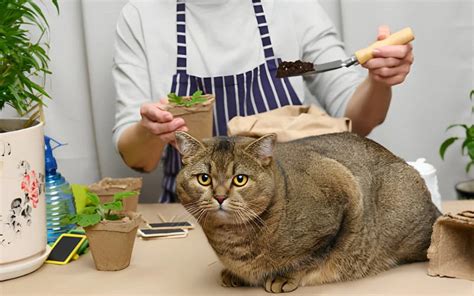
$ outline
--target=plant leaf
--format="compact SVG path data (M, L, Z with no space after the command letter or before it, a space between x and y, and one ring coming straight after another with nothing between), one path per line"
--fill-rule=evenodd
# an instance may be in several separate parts
M101 206L105 209L108 210L119 211L123 209L123 206L121 201L115 201L113 202L105 203Z
M97 195L97 194L90 192L89 193L88 191L87 196L91 203L92 204L96 206L100 204L100 200L98 196Z
M99 214L95 213L96 214L81 214L77 215L77 224L82 227L85 227L94 225L100 222L101 221L101 217Z
M58 0L52 0L53 5L55 6L58 14L59 14L59 9Z
M204 97L193 97L190 102L195 103L199 103L207 101L208 100Z
M47 51L49 48L49 33L48 21L37 0L0 0L0 109L7 105L12 106L20 116L24 116L26 110L30 108L32 102L36 102L40 105L43 105L43 99L48 97L47 93L44 89L46 75L51 73L48 69L49 56ZM59 5L58 0L50 0L56 8L59 14ZM38 34L31 34L32 31L38 32ZM31 40L34 36L36 40Z
M469 138L474 139L474 125L470 125L472 126L466 129L466 137Z
M461 149L461 154L463 155L465 154L465 150L467 146L467 145L469 142L473 142L474 140L474 139L466 138L463 142Z
M120 201L126 198L138 195L138 192L133 192L133 191L131 192L123 192L115 193L113 197L114 199L114 201Z
M474 142L469 142L469 144L468 142L466 146L467 148L468 154L472 161L473 160L474 162Z
M471 167L474 163L474 161L470 161L466 166L465 169L466 173L469 173Z
M446 129L446 131L447 131L452 128L457 126L461 126L461 127L465 128L466 131L469 129L467 125L465 124L453 124L449 125Z
M120 216L116 214L109 214L111 215L107 215L106 218L108 220L113 221L122 219L122 216Z
M83 214L93 214L97 212L97 207L95 206L87 206L83 208L82 213Z
M457 137L453 137L446 139L441 145L439 151L440 157L441 155L442 160L444 160L444 156L447 148L452 144L459 138Z
M195 91L192 95L192 97L198 97L202 96L203 93L202 90L199 90Z
M75 215L68 215L64 217L63 217L60 222L61 226L64 226L70 224L76 224L77 222L77 216Z
M42 11L33 1L28 1L30 6L34 9L36 16L37 14L46 25L47 26L49 26L47 20Z
M174 93L170 93L168 94L169 102L177 104L180 104L182 101L182 97L180 96L178 96Z

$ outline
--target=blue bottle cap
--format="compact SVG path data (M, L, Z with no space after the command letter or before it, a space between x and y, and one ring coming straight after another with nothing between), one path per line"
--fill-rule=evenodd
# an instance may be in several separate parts
M44 136L45 140L45 168L46 172L55 172L57 169L57 163L55 158L53 154L53 150L61 146L67 145L65 144L59 143L59 142L47 136ZM51 145L51 141L57 144L58 145L53 148Z

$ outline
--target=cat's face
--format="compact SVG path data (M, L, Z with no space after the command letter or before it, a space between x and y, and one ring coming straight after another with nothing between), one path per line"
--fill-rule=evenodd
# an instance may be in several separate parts
M177 193L182 203L190 213L196 217L201 223L226 224L242 224L247 223L251 220L259 220L258 216L269 206L274 192L274 182L272 170L272 154L274 142L274 135L265 136L259 139L218 137L205 142L200 142L184 132L178 132L176 136L179 150L182 156L183 167L177 178Z

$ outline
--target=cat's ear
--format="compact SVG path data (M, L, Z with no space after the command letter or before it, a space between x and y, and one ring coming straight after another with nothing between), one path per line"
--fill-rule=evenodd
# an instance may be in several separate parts
M197 153L199 150L204 149L204 145L201 142L190 135L188 133L180 131L176 131L175 134L177 146L177 148L182 157L183 162L185 165L185 159Z
M245 151L259 160L261 164L265 166L270 164L272 160L273 155L273 151L276 140L276 134L267 134L250 143L244 150Z

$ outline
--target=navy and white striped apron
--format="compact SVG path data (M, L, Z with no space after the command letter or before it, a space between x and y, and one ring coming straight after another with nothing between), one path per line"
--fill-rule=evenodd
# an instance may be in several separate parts
M276 78L276 71L281 59L275 57L261 0L251 0L261 38L265 58L265 62L257 67L244 73L233 75L213 77L198 77L187 74L185 6L185 0L177 0L177 73L173 76L171 91L180 96L190 95L199 89L206 94L215 94L213 136L226 135L227 122L235 116L246 116L264 112L287 105L301 105L301 101L292 87L288 78ZM180 169L181 165L179 153L169 144L165 150L163 158L164 166L163 190L159 202L176 202L177 198L175 193L176 185L176 176Z

